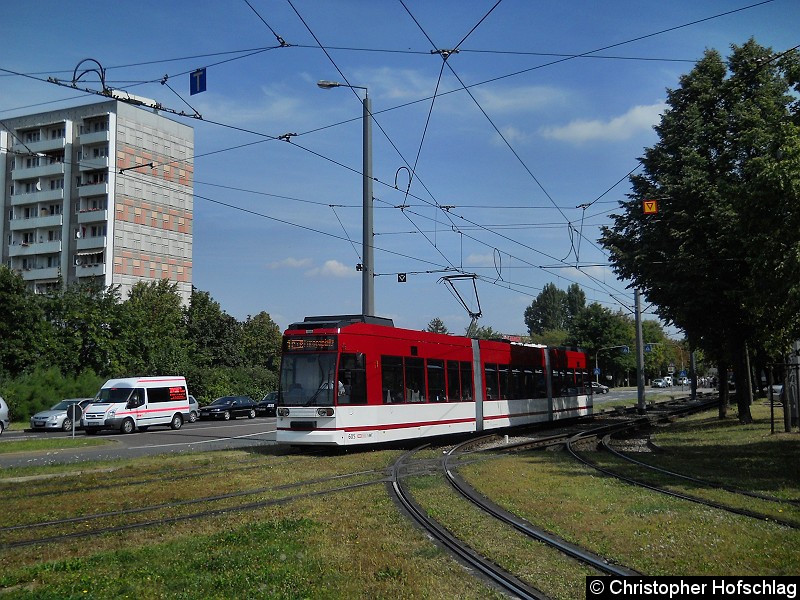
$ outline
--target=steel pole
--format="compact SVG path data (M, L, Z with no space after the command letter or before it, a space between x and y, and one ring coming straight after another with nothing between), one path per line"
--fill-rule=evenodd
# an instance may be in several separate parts
M365 97L363 101L363 228L362 233L363 247L362 251L363 257L362 286L362 313L366 316L371 316L375 314L374 300L374 240L373 217L373 192L371 102L365 88Z

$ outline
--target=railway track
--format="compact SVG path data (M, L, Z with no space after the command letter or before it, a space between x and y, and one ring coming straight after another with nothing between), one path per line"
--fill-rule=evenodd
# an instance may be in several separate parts
M407 471L407 463L414 453L428 446L424 445L403 455L396 461L392 471L391 488L396 500L413 520L426 531L435 540L460 560L489 580L498 588L514 597L525 599L548 600L549 596L520 580L512 574L476 552L427 515L424 509L416 503L403 481Z
M572 543L505 510L469 486L457 473L458 466L476 460L491 459L492 453L528 450L558 445L570 447L574 440L609 436L615 433L650 426L654 423L706 408L713 400L689 403L680 402L658 407L651 415L639 416L631 412L606 415L598 425L597 420L579 422L555 431L526 435L523 439L511 441L509 436L487 435L472 438L454 446L444 453L438 468L452 487L466 500L486 514L512 528L519 533L586 565L602 574L618 576L637 576L641 573ZM416 469L409 464L411 459L423 446L402 456L393 466L391 490L396 500L413 520L435 540L460 560L486 577L496 586L515 597L528 598L547 597L542 591L518 578L479 554L433 519L414 500L403 480Z
M182 500L44 521L33 521L0 527L0 549L5 550L30 546L68 542L81 538L90 538L147 528L151 528L183 522L214 517L232 513L252 511L305 498L343 492L371 485L384 484L387 480L387 472L383 470L372 470L330 476L282 485L257 488ZM228 501L318 486L323 488L270 498L253 500L248 502L235 502L222 506L212 507ZM341 485L329 485L349 478L368 478L367 480ZM140 520L131 520L140 515L154 515ZM179 512L187 508L192 510Z

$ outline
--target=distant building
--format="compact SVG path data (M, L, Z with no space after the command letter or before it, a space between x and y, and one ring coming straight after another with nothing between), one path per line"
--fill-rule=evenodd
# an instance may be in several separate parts
M166 279L175 283L185 304L190 300L192 281L193 184L194 129L151 111L114 100L3 120L0 130L0 204L3 209L0 221L0 261L21 274L32 290L42 294L58 286L95 278L105 286L119 285L123 301L135 282Z

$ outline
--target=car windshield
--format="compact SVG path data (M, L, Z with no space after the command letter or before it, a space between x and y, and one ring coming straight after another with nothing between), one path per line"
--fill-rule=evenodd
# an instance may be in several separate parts
M62 401L53 406L51 410L65 410L71 405L76 403L76 401L74 400L62 400Z
M111 403L126 402L131 394L134 390L134 388L102 388L98 394L95 402L102 403Z
M218 405L227 404L231 402L232 402L233 398L231 397L221 397L216 399L209 405Z
M337 355L333 353L305 353L301 354L285 354L281 366L280 388L278 404L289 406L329 406L334 404L334 394L338 387L336 383L335 372Z

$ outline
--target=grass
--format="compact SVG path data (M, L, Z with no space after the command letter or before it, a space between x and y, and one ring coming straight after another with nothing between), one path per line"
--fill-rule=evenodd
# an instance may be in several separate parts
M286 455L276 448L257 451L233 451L161 457L82 466L83 473L63 474L64 469L51 468L52 479L35 479L22 491L19 483L0 481L0 495L5 515L4 524L38 522L51 518L102 512L106 510L261 487L275 488L295 482L359 472L359 476L328 482L328 488L371 477L377 484L245 511L56 544L0 550L0 590L8 598L255 598L498 598L478 580L464 577L464 570L409 523L391 502L382 481L384 468L400 455L396 450L323 455ZM284 496L301 490L272 490L242 501ZM0 544L31 535L27 532L0 532ZM325 486L319 482L301 491L315 491ZM11 474L17 478L26 476L25 468Z
M0 477L0 505L4 506L1 527L262 488L255 496L160 512L160 516L256 500L278 502L261 508L58 543L11 549L2 544L31 536L31 531L0 531L0 593L5 598L431 598L500 598L413 527L391 501L381 478L403 451L380 449L341 453L293 454L275 445L244 450L171 455L60 466L5 469ZM800 571L800 532L694 505L621 483L578 464L560 452L538 451L463 465L458 472L498 503L557 534L650 575L793 575ZM646 459L696 475L709 474L748 487L800 498L799 453L800 435L771 435L761 407L753 406L754 426L739 426L734 417L721 421L711 412L658 430L654 439L660 449ZM436 475L425 472L409 479L415 498L438 519L477 549L557 599L584 599L587 569L477 513ZM303 497L297 494L328 490L354 482L367 483L362 487ZM107 519L106 524L153 518L152 513ZM441 450L431 449L422 458L441 457ZM318 482L301 487L283 487L312 480Z
M112 442L100 439L91 439L81 433L73 437L62 437L51 439L45 439L39 438L33 439L8 441L4 440L0 441L0 454L6 454L20 452L48 451L66 449L72 449L104 445Z
M460 471L472 484L506 508L563 537L649 575L793 575L800 571L800 531L689 503L617 481L577 463L562 452L533 452L463 467ZM754 426L739 426L733 417L723 421L707 415L690 419L660 431L655 437L659 445L669 439L670 451L650 457L666 468L687 473L687 456L703 457L706 469L742 488L752 489L779 488L789 497L800 498L800 482L794 474L799 456L796 434L769 437L769 425L760 409L754 406ZM793 450L779 456L776 452L788 443ZM599 455L590 457L607 465L610 461ZM743 459L752 451L764 451L750 458Z

